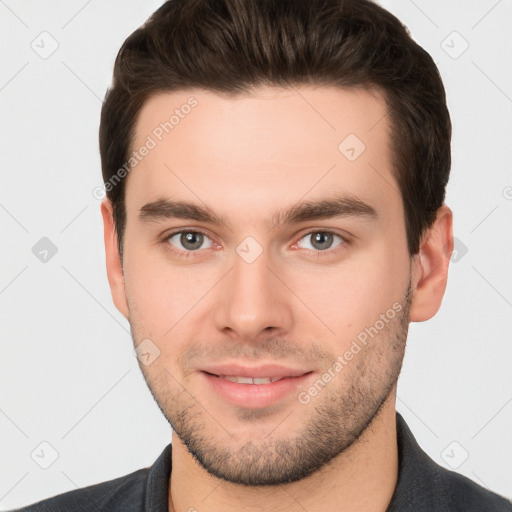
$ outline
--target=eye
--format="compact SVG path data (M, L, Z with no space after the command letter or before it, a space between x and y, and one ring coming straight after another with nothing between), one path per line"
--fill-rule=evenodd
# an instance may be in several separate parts
M300 247L316 251L325 252L329 249L347 243L347 241L340 235L333 233L334 232L316 230L308 233L300 239L298 243L297 243ZM302 240L308 240L309 238L310 242L310 247L304 247L300 244ZM336 238L340 240L340 242L333 246L334 239Z
M162 240L166 247L177 255L186 257L202 249L206 249L216 245L207 234L197 230L183 230L165 235ZM337 247L348 245L349 241L340 235L333 232L321 230L314 230L303 236L295 245L313 252L319 256L323 253L332 254ZM310 242L304 245L303 240Z
M211 247L212 243L211 239L205 234L199 231L181 231L170 234L165 237L166 242L174 247L179 251L192 252L202 248L207 248ZM205 241L209 241L209 243L206 247L202 247Z

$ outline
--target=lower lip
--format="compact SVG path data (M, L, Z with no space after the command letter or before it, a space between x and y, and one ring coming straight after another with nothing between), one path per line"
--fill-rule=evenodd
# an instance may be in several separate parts
M310 376L312 372L296 377L287 377L275 382L266 384L245 384L235 383L228 380L205 372L201 372L211 387L224 399L234 405L246 408L260 408L267 407L273 404L294 392L297 393L298 386L304 383Z

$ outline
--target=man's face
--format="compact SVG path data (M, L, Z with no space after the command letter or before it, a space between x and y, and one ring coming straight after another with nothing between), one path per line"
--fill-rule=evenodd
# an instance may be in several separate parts
M132 150L152 146L128 176L126 184L126 223L123 266L128 317L135 345L145 342L150 362L159 349L159 357L141 368L152 394L182 442L211 475L252 486L297 480L309 474L350 446L370 423L384 402L392 396L402 361L409 318L410 265L401 196L391 166L389 123L383 97L374 92L326 87L294 89L259 89L254 96L227 97L199 90L160 94L149 99L139 115ZM316 208L303 210L308 214L291 220L280 214L303 204L340 199L337 216L312 216ZM204 217L173 217L161 201L188 203L208 210L224 221L220 224ZM179 120L168 134L161 126L178 108ZM193 108L181 108L192 95L198 103Z

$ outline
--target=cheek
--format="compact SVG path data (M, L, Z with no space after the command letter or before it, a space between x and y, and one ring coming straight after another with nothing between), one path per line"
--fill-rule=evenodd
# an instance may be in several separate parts
M182 320L194 319L194 309L200 310L201 298L205 296L219 278L213 267L209 271L205 269L200 270L192 265L173 265L162 254L151 251L134 250L126 253L125 268L125 290L130 309L130 322L140 329L141 334L147 336L149 331L155 339L161 339L164 344L168 339L177 338L177 333L194 326L194 322L190 323Z
M375 248L337 265L325 268L320 272L308 272L305 268L301 273L289 274L290 286L301 299L332 332L337 344L348 342L365 328L372 325L397 302L402 304L407 287L409 276L409 260L403 253L392 248ZM324 332L324 325L318 322L319 328ZM317 322L313 315L310 322Z
M133 338L136 346L142 343L147 339L152 340L150 346L156 345L158 352L158 357L148 366L141 367L147 381L152 383L151 388L156 391L168 387L169 372L173 375L178 375L176 364L177 357L185 350L190 333L185 330L191 326L185 321L194 302L190 302L184 291L188 288L174 276L167 275L150 266L143 267L139 264L131 270L127 264L125 283L127 301L130 309L129 321Z

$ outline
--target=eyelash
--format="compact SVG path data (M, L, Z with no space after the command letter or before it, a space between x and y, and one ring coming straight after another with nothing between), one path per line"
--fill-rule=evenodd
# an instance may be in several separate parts
M334 248L323 251L307 249L303 249L317 257L331 256L345 249L351 242L348 238L333 231L317 229L312 229L301 236L294 244L295 245L304 238L314 233L331 234L340 238L341 238L342 242ZM169 243L169 239L176 234L189 233L199 233L211 239L211 237L205 232L199 229L183 229L167 233L161 238L161 241L167 250L171 251L173 255L182 258L189 258L192 253L199 252L201 250L191 251L185 251L177 249Z

